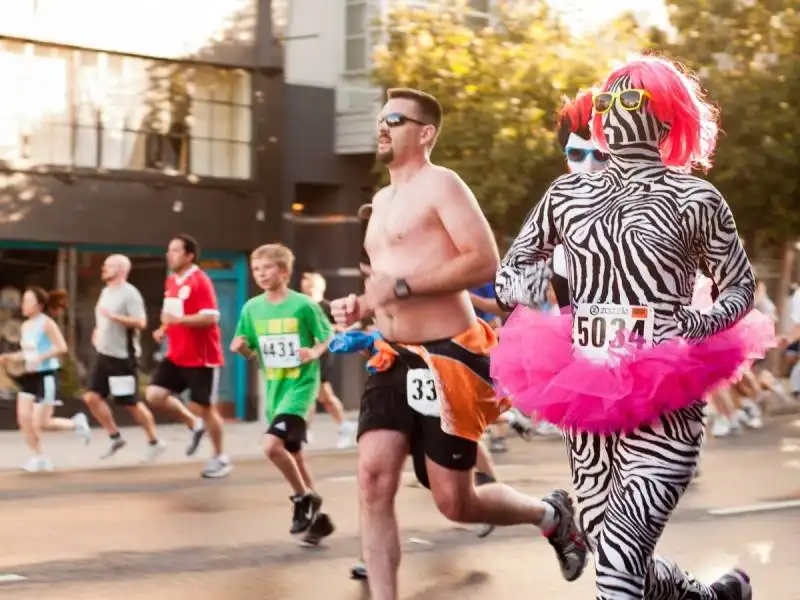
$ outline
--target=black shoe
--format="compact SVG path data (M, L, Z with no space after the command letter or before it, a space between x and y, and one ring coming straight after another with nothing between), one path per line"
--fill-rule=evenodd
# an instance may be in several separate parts
M330 535L335 531L335 527L329 516L325 513L319 512L314 519L303 538L300 544L306 547L317 547L322 539Z
M294 505L294 511L290 533L293 535L301 533L305 531L309 528L319 512L322 504L322 498L312 492L304 495L297 495L291 498Z
M188 446L186 450L186 456L192 456L197 450L202 439L206 432L205 427L198 430L192 430L192 437Z
M567 492L563 490L556 490L542 500L554 508L558 521L554 529L543 533L556 553L564 579L571 582L579 578L583 572L588 560L587 544L575 521L574 508Z
M752 600L752 589L749 576L741 570L735 569L719 578L719 579L710 586L716 593L719 600Z
M353 580L365 581L368 579L368 575L366 566L362 561L353 566L350 571L350 575Z

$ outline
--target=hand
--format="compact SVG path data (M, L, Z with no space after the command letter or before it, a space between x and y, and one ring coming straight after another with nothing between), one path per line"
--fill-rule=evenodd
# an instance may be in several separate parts
M365 281L365 301L373 310L380 308L388 303L397 299L395 292L396 279L386 273L372 270L369 265L361 264L361 271L368 277Z
M676 310L675 315L679 328L681 337L689 339L704 337L704 333L702 315L699 311L693 308L685 306L681 306Z
M166 326L167 325L179 324L182 318L167 312L161 312L161 323Z
M778 347L779 349L784 350L790 345L790 342L788 336L784 335L777 337L777 341Z
M360 298L353 293L347 297L338 299L331 302L331 312L336 324L341 327L349 327L360 320L362 311Z
M29 370L33 369L39 365L42 361L42 355L36 355L26 360L26 366Z
M502 305L512 308L518 305L534 308L546 301L553 272L547 261L540 261L519 271L501 268L500 274L505 280L498 290L498 299Z
M317 360L319 357L315 350L312 348L300 348L298 351L298 356L302 365L312 361Z
M230 346L230 351L234 353L243 354L249 351L249 348L246 340L244 336L239 336L232 339Z
M6 363L8 359L8 355L4 354L0 354L0 365L2 365Z
M166 332L163 328L159 328L154 331L152 335L154 340L156 343L161 344L164 340L166 336Z
M116 315L115 315L108 309L104 307L100 307L99 309L98 307L98 313L103 317L107 318L111 320L115 320Z

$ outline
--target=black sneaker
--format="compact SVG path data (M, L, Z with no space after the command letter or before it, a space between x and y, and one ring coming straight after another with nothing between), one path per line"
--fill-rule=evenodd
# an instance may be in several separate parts
M120 450L125 447L127 443L126 440L121 437L110 440L109 448L107 450L100 458L103 459L107 459L113 456Z
M368 580L368 574L366 566L362 560L355 565L351 568L350 573L351 579L355 580L364 581Z
M335 527L331 519L326 513L318 512L316 516L303 537L301 545L305 547L317 547L322 539L329 536L335 531Z
M724 575L710 586L716 592L718 600L752 600L752 589L749 576L741 570L736 569Z
M301 533L308 529L320 510L322 503L322 498L312 492L307 494L293 496L291 499L294 504L294 511L290 533L293 535Z
M192 456L197 450L202 439L206 432L205 426L198 430L192 430L192 436L189 444L186 450L186 456Z
M555 490L542 500L555 509L558 521L555 527L549 531L542 531L555 551L564 579L571 582L577 580L585 569L588 559L588 554L586 541L575 520L574 509L571 498L565 490Z

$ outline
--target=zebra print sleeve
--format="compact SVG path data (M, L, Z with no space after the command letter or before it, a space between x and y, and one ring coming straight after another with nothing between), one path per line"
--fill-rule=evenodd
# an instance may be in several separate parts
M708 337L729 328L739 320L752 308L754 301L755 281L751 265L737 233L735 222L729 207L723 198L719 195L719 202L707 222L701 226L701 260L705 261L718 288L719 294L710 312L702 313L682 306L677 313L683 337L690 338Z
M552 273L550 258L558 241L557 233L554 221L552 205L551 187L543 198L528 215L520 231L503 260L495 278L495 292L498 303L505 311L510 311L518 304L531 307L539 305L545 301Z

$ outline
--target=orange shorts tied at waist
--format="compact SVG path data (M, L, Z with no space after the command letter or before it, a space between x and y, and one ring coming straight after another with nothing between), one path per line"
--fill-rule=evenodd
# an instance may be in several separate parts
M512 406L507 399L498 397L490 377L489 350L497 344L497 336L487 323L479 319L468 330L448 340L418 344L391 343L381 339L375 341L374 352L366 365L371 372L387 372L404 353L410 353L421 358L431 371L440 403L441 428L445 433L478 442L487 427L497 420L500 415Z

